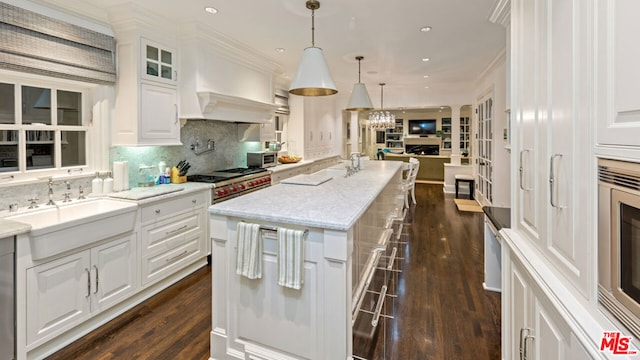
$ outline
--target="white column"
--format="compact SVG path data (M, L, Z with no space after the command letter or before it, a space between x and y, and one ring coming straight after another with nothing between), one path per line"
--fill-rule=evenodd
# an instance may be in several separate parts
M450 106L451 108L452 125L451 136L451 165L461 165L461 155L459 146L460 138L460 110L462 105L455 104Z
M360 145L359 126L360 128L359 119L359 111L351 111L350 129L351 135L351 152L361 152L362 150ZM351 155L347 152L346 156L347 158Z

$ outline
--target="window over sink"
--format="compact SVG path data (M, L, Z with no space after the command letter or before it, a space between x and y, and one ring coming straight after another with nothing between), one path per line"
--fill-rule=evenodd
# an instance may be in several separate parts
M89 170L89 138L91 114L91 86L84 87L73 83L49 81L31 77L19 78L0 76L0 179L25 178L56 175L77 170Z

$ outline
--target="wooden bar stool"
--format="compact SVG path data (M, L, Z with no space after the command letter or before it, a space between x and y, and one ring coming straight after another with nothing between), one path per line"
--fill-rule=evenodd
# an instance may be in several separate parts
M472 175L458 174L456 175L455 176L455 198L459 198L459 185L460 183L464 183L468 184L469 188L469 199L473 200L474 184L474 178Z

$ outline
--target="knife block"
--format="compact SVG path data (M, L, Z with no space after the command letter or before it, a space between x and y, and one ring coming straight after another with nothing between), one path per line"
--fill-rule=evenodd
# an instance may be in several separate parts
M171 170L171 175L170 177L171 183L177 184L179 183L183 183L187 182L187 176L179 176L179 170L177 167L173 167Z

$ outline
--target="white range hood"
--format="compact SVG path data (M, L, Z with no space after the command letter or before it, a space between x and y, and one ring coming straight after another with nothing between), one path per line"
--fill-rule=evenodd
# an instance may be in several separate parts
M197 118L203 119L242 122L259 123L269 122L277 109L280 108L278 104L257 101L239 97L221 94L212 92L200 91L197 95L200 106L201 116Z
M280 106L274 102L274 76L281 70L269 60L247 48L234 43L224 37L214 33L210 30L205 30L196 25L182 29L180 56L180 119L201 119L253 123L269 123Z

